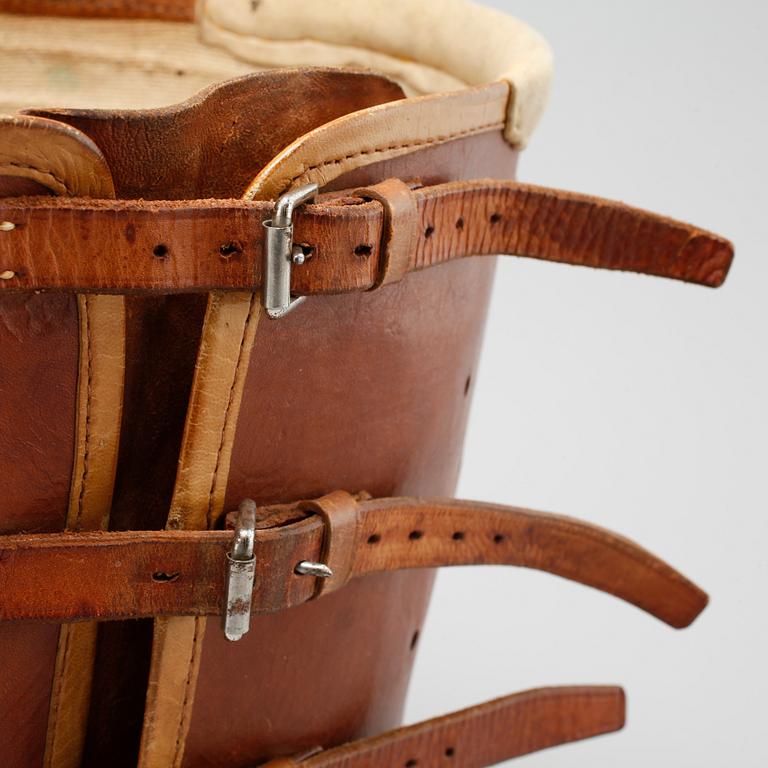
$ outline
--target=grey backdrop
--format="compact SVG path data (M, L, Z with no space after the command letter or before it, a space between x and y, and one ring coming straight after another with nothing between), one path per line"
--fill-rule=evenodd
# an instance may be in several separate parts
M546 575L498 568L443 571L421 644L407 712L409 723L520 689L558 683L623 683L629 695L628 725L623 733L516 761L527 766L754 768L768 766L767 718L768 574L766 299L768 284L765 227L768 218L766 130L768 4L757 2L501 0L492 4L529 22L548 37L556 53L556 78L548 111L520 164L521 180L613 197L706 227L734 239L738 258L724 289L716 291L655 279L512 259L501 260L474 400L459 495L579 516L622 532L669 560L711 593L711 606L692 628L679 633L615 599Z

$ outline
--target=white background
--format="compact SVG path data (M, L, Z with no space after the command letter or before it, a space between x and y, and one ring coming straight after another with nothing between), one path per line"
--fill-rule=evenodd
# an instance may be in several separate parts
M506 258L500 264L474 400L458 496L575 515L622 532L671 562L711 593L711 606L690 629L679 632L612 598L544 574L501 568L443 570L422 640L407 712L409 723L517 690L551 684L623 683L629 695L628 725L623 733L525 758L514 765L645 768L649 766L765 768L768 764L768 449L767 253L768 185L768 4L761 2L566 0L499 0L492 4L530 23L548 38L556 54L556 78L548 111L520 163L520 180L615 198L706 227L734 239L738 255L725 287L716 291L658 279Z

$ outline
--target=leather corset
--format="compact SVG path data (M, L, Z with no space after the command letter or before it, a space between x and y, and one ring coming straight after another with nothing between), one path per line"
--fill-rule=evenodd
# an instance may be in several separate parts
M638 545L586 523L528 510L452 500L497 254L627 270L717 287L724 281L733 255L730 243L704 230L606 200L518 183L515 164L545 104L551 65L548 44L523 23L460 0L445 3L143 0L0 0L0 56L10 84L0 102L0 261L0 712L0 764L7 766L291 766L320 767L483 766L565 742L618 730L624 723L624 692L614 687L549 688L523 693L396 731L436 567L493 563L541 569L613 594L680 629L707 605L704 592Z

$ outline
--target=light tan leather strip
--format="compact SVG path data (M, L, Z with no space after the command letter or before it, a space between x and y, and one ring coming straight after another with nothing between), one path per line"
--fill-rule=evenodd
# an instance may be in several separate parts
M347 521L343 529L356 531L349 578L402 569L465 565L500 564L541 570L613 594L679 629L690 624L707 605L707 595L681 574L638 545L611 532L574 519L517 508L457 500L393 498L358 502L356 526ZM232 544L231 531L168 531L81 534L17 535L0 537L0 620L36 619L61 620L88 617L110 618L172 614L208 615L221 613L225 590L226 555ZM326 545L326 524L320 515L305 516L306 502L282 507L278 516L269 507L258 512L266 527L256 531L256 576L252 610L256 613L275 613L315 598L315 577L298 575L294 570L300 561L322 562Z
M252 346L260 314L258 295L212 293L209 298L200 344L173 497L167 527L171 530L210 528L222 512L235 429ZM206 620L201 617L176 616L156 619L152 657L139 762L140 768L174 768L181 764L192 707Z
M16 115L12 117L0 115L0 175L23 177L36 182L57 195L102 198L113 198L115 192L110 170L101 152L91 139L80 131L66 124L45 118Z
M370 738L323 751L304 759L279 758L266 764L263 768L393 768L397 766L422 766L426 768L454 765L461 768L485 768L510 759L559 745L621 730L625 721L625 698L621 687L546 687L519 693L458 712L399 729Z
M81 329L77 419L77 440L67 523L68 531L106 530L112 497L119 445L125 365L125 313L123 296L90 295L78 297ZM96 646L96 622L62 626L52 689L45 757L45 768L75 768L80 765L87 724L92 672Z
M0 218L16 225L15 229L0 233L0 272L9 276L0 280L0 291L37 290L66 290L112 292L183 292L217 290L252 290L262 282L262 223L273 215L273 203L225 200L174 202L45 200L23 198L0 200ZM487 254L510 254L591 267L633 271L717 287L724 281L734 255L731 243L699 228L614 202L568 192L509 182L487 180L444 184L413 191L419 215L419 231L409 269L420 270L458 258ZM383 204L337 195L298 210L293 238L313 250L309 259L292 270L292 291L299 296L369 290L377 283L383 264L381 249L384 220Z
M77 427L78 435L67 524L67 529L73 531L106 529L111 502L118 453L123 394L125 359L125 315L124 300L121 296L101 295L80 295L78 299L80 322L80 369L78 390Z
M475 134L503 130L510 90L507 83L498 82L459 91L391 102L342 116L300 137L274 158L256 177L243 197L247 200L268 200L304 184L317 183L322 187L343 174L360 167Z

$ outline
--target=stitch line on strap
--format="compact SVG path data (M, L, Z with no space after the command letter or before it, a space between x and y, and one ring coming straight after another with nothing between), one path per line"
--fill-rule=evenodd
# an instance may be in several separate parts
M205 618L195 617L195 629L192 641L192 648L189 660L187 674L185 684L185 691L182 703L182 715L180 719L174 751L172 766L176 766L180 759L181 742L188 716L188 704L194 667L195 658L198 652L198 638L200 626L205 622Z
M35 166L23 163L12 161L3 161L0 168L15 168L25 170L30 170L43 175L48 176L56 182L71 196L75 196L74 192L67 184L64 179L54 173L53 171L39 168Z
M360 151L304 168L295 176L286 183L286 190L309 173L317 170L346 162L362 156L379 154L418 147L426 147L496 129L503 129L506 123L497 121L458 132L416 141Z
M88 477L91 439L92 391L93 365L92 341L89 311L89 297L85 295L83 305L83 315L87 352L87 373L86 406L83 465L81 474L77 513L74 526L76 530L80 529L83 511L87 477Z
M241 340L238 352L238 356L229 393L228 400L223 420L215 467L210 488L207 521L209 529L211 528L214 498L214 491L220 467L226 432L235 390L237 384L249 327L254 315L254 311L257 306L256 294L251 295L249 311L243 327Z

